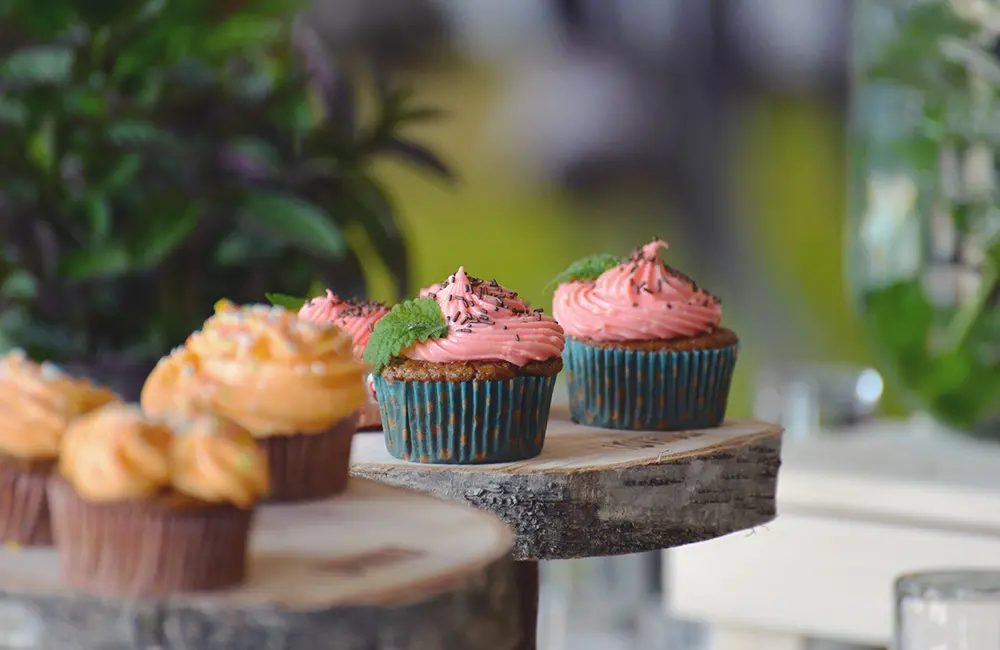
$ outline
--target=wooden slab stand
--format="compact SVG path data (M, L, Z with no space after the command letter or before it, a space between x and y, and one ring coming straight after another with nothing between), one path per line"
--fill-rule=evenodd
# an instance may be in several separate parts
M249 579L245 585L226 592L179 595L164 599L135 600L92 597L67 591L60 583L55 553L46 549L0 553L0 648L78 650L325 650L511 650L519 639L520 605L516 593L511 534L497 518L430 497L354 478L347 493L335 499L303 505L262 507L254 534Z
M429 465L402 461L389 456L380 433L357 435L352 454L352 474L466 503L500 516L516 533L515 557L520 560L544 560L602 556L658 550L713 538L767 523L775 517L775 495L780 456L782 429L775 425L747 420L730 420L718 429L677 432L632 432L590 428L572 423L566 407L554 407L542 456L524 462L471 466Z

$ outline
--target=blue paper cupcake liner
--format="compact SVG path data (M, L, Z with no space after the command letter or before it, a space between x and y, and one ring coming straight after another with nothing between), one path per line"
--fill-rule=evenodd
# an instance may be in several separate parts
M543 447L555 377L520 377L508 380L452 382L388 381L376 375L375 386L387 450L394 457L420 463L467 464L508 462L528 459L539 455Z
M580 424L611 429L667 431L716 427L724 420L739 344L720 348L688 351L646 351L595 347L567 337L564 358L572 419Z

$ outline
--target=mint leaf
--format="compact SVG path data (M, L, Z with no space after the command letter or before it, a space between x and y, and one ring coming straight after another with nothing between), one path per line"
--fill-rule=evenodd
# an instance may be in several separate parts
M554 279L551 284L556 286L571 281L587 281L594 280L606 271L617 266L621 263L621 259L611 254L596 254L578 260L574 262Z
M445 336L448 332L448 326L437 301L432 298L418 298L398 304L386 315L378 321L375 325L364 354L364 359L377 372L381 371L393 358L399 356L403 350L416 342L423 342L431 338L437 339Z
M279 293L265 293L265 297L272 305L286 308L291 311L298 311L306 303L307 299L305 298L299 298Z

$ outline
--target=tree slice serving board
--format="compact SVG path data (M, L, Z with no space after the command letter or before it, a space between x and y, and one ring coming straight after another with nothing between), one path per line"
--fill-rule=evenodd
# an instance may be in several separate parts
M705 540L766 523L775 517L775 493L780 457L782 429L776 425L748 420L729 420L720 428L677 432L632 432L586 427L571 422L566 406L553 406L542 455L528 461L483 465L432 465L402 461L387 454L381 433L367 433L354 437L351 474L460 501L500 516L516 533L515 557L520 560L543 560L602 556L657 550Z
M93 597L69 591L60 584L56 555L50 548L0 552L0 649L42 650L510 650L519 640L519 604L516 595L511 533L498 519L485 513L423 495L353 478L349 490L338 498L307 504L262 506L251 543L250 577L245 585L225 592L181 594L164 599L137 600Z

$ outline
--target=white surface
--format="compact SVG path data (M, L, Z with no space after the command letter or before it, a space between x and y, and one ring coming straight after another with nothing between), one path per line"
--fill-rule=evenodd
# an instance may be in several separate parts
M778 520L760 529L670 551L671 614L712 624L720 630L741 629L785 635L786 640L807 635L875 645L888 645L892 632L894 579L902 573L937 568L976 567L1000 568L1000 447L935 431L920 423L883 423L849 433L785 442L778 492ZM734 642L714 647L745 648L745 644Z
M718 626L713 629L708 642L709 650L806 650L806 643L801 638L754 629L726 626Z

